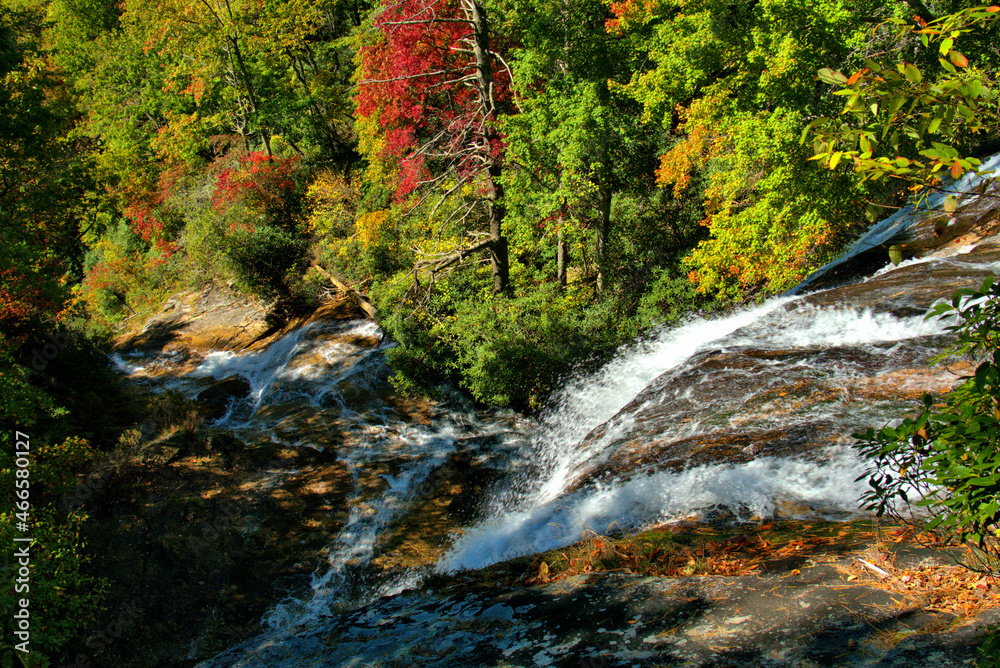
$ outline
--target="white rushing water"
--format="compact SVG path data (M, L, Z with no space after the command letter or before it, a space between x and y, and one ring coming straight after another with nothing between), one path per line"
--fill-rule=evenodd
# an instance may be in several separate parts
M625 350L595 375L577 380L562 392L557 405L531 439L532 459L539 463L537 478L514 493L499 496L492 518L465 531L437 566L442 571L482 567L505 558L552 549L574 542L590 532L601 534L680 519L707 508L725 507L739 519L771 517L779 506L812 516L844 518L854 512L866 483L856 481L864 469L848 446L829 447L818 460L764 457L742 464L713 464L680 471L639 475L622 481L565 492L581 471L594 464L608 444L630 427L634 412L619 412L657 377L681 369L700 352L734 350L751 346L757 349L823 348L892 342L941 333L945 323L920 317L899 318L888 314L842 308L821 309L784 297L723 318L695 320L659 334L650 341ZM600 424L605 431L599 439L584 440Z
M718 463L680 470L635 474L625 479L593 483L571 490L573 482L608 456L607 447L631 428L638 407L626 407L664 374L682 374L701 354L749 349L824 349L840 346L862 347L938 334L942 323L847 308L817 308L796 297L782 297L723 317L695 319L626 348L599 370L570 382L558 395L551 410L520 439L510 437L505 451L494 453L499 465L514 471L489 499L485 521L456 530L453 543L435 567L439 572L481 567L505 558L564 546L593 532L602 534L684 518L708 509L726 509L738 520L796 516L845 518L855 511L865 483L855 482L864 469L843 439L810 458L762 457L742 464ZM440 410L430 424L407 423L382 402L375 388L385 381L385 365L381 332L370 321L344 323L313 323L294 331L261 350L239 353L228 351L209 352L193 370L177 375L161 374L171 359L118 358L118 368L137 377L152 377L154 368L162 384L196 396L208 381L242 377L250 387L248 397L234 401L216 425L294 446L324 449L310 434L282 424L290 406L306 407L309 416L350 437L350 445L337 448L337 456L350 473L353 485L344 525L325 550L322 565L313 574L308 595L291 597L272 608L262 621L274 633L308 624L322 616L418 585L427 570L379 574L366 567L377 552L381 535L419 499L416 491L455 453L461 438L508 431L511 424ZM719 425L694 415L675 436L709 433ZM835 375L844 371L816 369L815 374ZM724 418L734 427L742 417L735 415ZM604 429L599 438L587 438L598 427ZM270 418L268 407L285 407ZM678 386L677 393L691 393L691 387ZM891 345L877 352L891 354Z

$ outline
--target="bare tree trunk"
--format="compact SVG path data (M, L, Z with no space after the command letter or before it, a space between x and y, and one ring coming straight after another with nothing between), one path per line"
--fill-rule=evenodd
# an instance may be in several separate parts
M496 131L493 125L496 117L496 108L489 36L489 26L485 10L478 0L465 0L465 9L472 24L474 36L473 52L474 52L478 91L485 118L485 127L486 151L492 153L491 145L496 138ZM499 182L503 170L496 158L491 157L488 164L487 175L487 200L491 243L490 257L495 293L507 292L509 288L509 266L508 243L503 233L503 220L505 216L505 210L502 203L503 189Z

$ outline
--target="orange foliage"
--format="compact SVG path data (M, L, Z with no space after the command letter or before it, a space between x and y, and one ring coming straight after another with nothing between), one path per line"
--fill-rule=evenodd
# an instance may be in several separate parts
M630 27L641 24L650 18L660 5L660 0L623 0L619 2L610 2L610 8L617 18L607 20L605 24L606 30L610 33L620 34Z
M664 186L673 185L674 196L680 197L690 183L692 172L703 165L706 161L720 152L724 145L724 137L718 134L718 124L715 111L723 96L718 93L695 100L687 110L678 105L676 110L682 122L678 128L678 132L686 132L686 136L661 156L660 166L656 173L657 183Z
M365 213L358 218L356 222L357 235L359 239L366 248L375 245L391 224L391 215L389 210L380 210L373 212Z

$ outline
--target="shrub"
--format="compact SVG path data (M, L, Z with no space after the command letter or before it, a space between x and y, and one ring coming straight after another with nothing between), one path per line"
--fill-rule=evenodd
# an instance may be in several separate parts
M32 506L31 530L29 592L31 623L30 648L27 665L47 665L44 657L56 655L93 623L100 612L107 583L86 574L86 565L89 561L81 534L81 527L87 516L76 512L64 517L48 507ZM0 516L0 538L5 546L22 545L13 542L14 537L22 535L16 528L14 512L2 512ZM0 588L0 607L6 611L15 610L17 599L26 597L24 592L18 593L13 585ZM0 565L5 584L15 582L18 565L17 560L12 559ZM13 638L10 615L5 615L2 623L5 638ZM7 483L12 476L5 462L0 475Z
M243 288L266 297L288 294L286 276L290 270L301 270L306 262L305 245L294 233L268 225L261 225L256 227L233 229L228 236L225 252L237 281L242 284Z
M425 311L406 303L393 309L387 306L383 325L400 346L390 351L389 357L396 374L394 382L402 390L433 389L442 383L453 383L468 391L479 403L522 410L537 410L562 378L578 363L613 350L622 343L621 320L611 300L586 307L576 304L577 294L562 292L556 284L542 284L522 296L512 297L478 293L462 294L460 285L443 285ZM624 336L629 338L635 333L629 329Z
M1000 573L1000 352L1000 286L989 277L980 288L956 291L950 302L937 305L927 317L953 317L957 320L947 328L957 334L957 341L938 358L969 355L977 362L976 371L938 405L929 394L924 394L922 411L915 417L905 419L898 425L858 434L858 448L870 463L866 474L872 489L862 497L866 508L898 519L920 522L925 530L972 545L975 561L968 566L996 575ZM927 515L902 516L910 504L925 510Z

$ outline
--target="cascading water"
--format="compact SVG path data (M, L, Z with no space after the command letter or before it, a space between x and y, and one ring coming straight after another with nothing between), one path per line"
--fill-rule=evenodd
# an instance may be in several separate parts
M313 575L308 596L298 593L275 606L264 617L265 626L278 630L293 627L334 611L359 605L419 584L419 570L373 568L371 561L390 527L420 497L421 489L471 437L488 438L496 457L515 447L524 420L514 415L481 416L427 406L408 412L393 405L383 353L388 346L377 326L369 321L314 321L287 334L262 349L248 352L208 351L194 361L172 353L150 359L142 354L113 356L118 368L136 379L152 383L154 390L176 390L195 400L215 384L241 379L240 391L230 398L222 415L210 422L210 429L230 431L249 443L268 442L290 447L333 451L349 473L348 514L336 537L324 550L323 564ZM273 486L294 472L275 469L267 472Z
M577 480L612 457L644 410L691 396L713 380L705 369L691 377L706 350L718 356L752 350L785 350L784 359L769 360L768 378L784 375L827 376L828 386L844 387L867 372L847 366L842 359L818 360L821 349L848 348L872 351L891 367L891 359L908 340L927 340L918 356L924 363L933 351L933 336L943 331L943 323L849 308L821 309L784 297L721 319L692 321L625 352L594 376L568 386L529 443L535 460L541 462L534 481L515 495L501 496L491 519L466 531L437 566L443 571L481 567L505 558L552 549L580 539L586 532L605 533L682 518L707 508L725 508L738 519L773 517L781 505L786 515L845 517L855 512L864 483L855 482L864 468L842 441L810 457L763 457L739 464L724 462L649 473L626 470L622 476L573 489ZM756 411L753 400L768 380L748 378L749 390L732 381L711 389L705 397L688 401L666 421L658 421L648 441L666 437L682 440L734 428L750 431L767 422L785 431L802 420L790 409L771 405ZM835 420L844 435L864 424L888 421L901 407L899 400L883 402L867 413L842 400L822 408L809 404L807 421ZM649 393L647 389L657 380L669 390ZM887 365L865 360L869 372ZM799 348L808 355L787 354Z
M193 360L177 355L116 357L120 369L135 378L197 398L225 383L235 389L210 426L233 433L246 442L323 452L342 469L344 516L322 551L308 587L295 589L264 616L265 635L249 643L248 655L283 643L330 615L374 605L378 598L416 587L432 571L453 572L566 545L594 532L601 534L684 519L738 522L768 518L849 518L857 514L863 468L850 447L852 432L900 417L923 391L942 392L957 384L962 370L934 366L930 360L948 341L944 323L923 315L934 301L999 272L998 252L968 244L880 271L853 284L803 295L785 296L722 317L694 319L624 349L600 370L569 382L538 422L507 414L479 415L425 404L415 407L392 395L383 353L389 345L375 324L364 321L314 321L250 352L210 351ZM263 484L278 485L296 472L274 468L262 472ZM207 666L244 665L229 656ZM269 665L263 659L245 665Z
M574 379L555 398L550 409L536 423L511 415L483 415L424 408L418 419L388 399L382 334L372 323L314 323L290 333L263 350L247 353L213 352L187 373L162 374L174 362L119 359L121 368L137 377L158 375L162 384L198 396L209 380L245 379L248 396L232 402L216 426L291 446L333 451L349 473L346 519L327 547L309 588L285 599L264 615L265 634L201 665L210 668L272 665L294 659L289 665L359 665L358 648L332 649L322 619L351 608L361 636L398 619L432 619L433 595L419 593L408 603L375 600L418 585L427 574L482 567L506 558L561 547L585 536L691 518L731 522L780 517L846 519L857 515L864 467L850 448L852 432L901 417L924 391L943 392L957 384L964 369L933 365L931 360L949 341L944 322L923 317L934 302L999 271L1000 252L968 244L885 269L868 278L805 296L791 294L722 317L694 319L626 348L596 373ZM508 623L508 612L483 604L479 614ZM455 624L470 623L451 602ZM882 225L877 243L891 239Z

